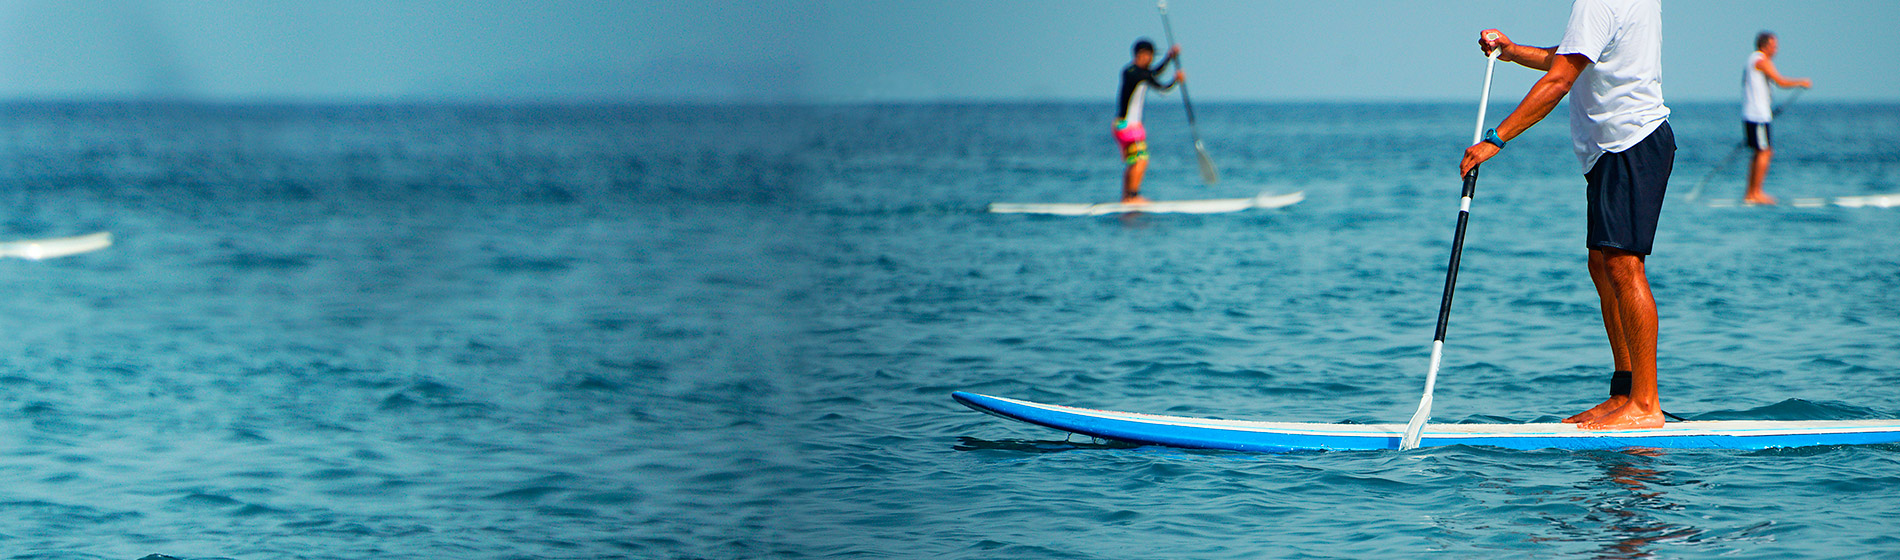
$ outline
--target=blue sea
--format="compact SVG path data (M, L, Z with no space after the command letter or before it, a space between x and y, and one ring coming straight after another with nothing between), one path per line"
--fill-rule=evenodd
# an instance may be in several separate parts
M112 231L117 244L101 252L0 266L0 557L50 559L818 558L1900 558L1900 445L1755 451L1524 451L1458 446L1414 451L1257 454L1181 450L1093 440L975 413L948 398L954 389L1103 409L1242 419L1320 422L1404 422L1419 401L1458 204L1457 161L1473 124L1470 104L1204 104L1196 117L1222 182L1199 185L1184 114L1168 103L1151 108L1148 194L1155 199L1229 198L1303 190L1308 200L1288 208L1219 215L1139 215L1080 218L985 214L987 202L1100 202L1116 196L1121 171L1103 103L824 106L225 105L161 104L0 104L0 241ZM1659 304L1664 408L1697 419L1869 419L1900 415L1900 208L1711 208L1741 195L1740 126L1731 104L1677 103L1672 121L1681 147L1649 274ZM1583 182L1560 114L1511 144L1479 180L1434 408L1434 422L1547 422L1591 406L1605 394L1611 362L1583 259ZM1807 100L1778 119L1768 192L1784 200L1900 192L1900 107Z

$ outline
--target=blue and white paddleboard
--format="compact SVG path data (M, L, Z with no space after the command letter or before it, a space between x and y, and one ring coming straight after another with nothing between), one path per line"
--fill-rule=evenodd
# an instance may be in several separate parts
M1258 208L1279 208L1298 203L1305 198L1302 191L1278 195L1260 194L1252 198L1168 201L1157 201L1138 204L1104 203L992 203L987 207L990 213L1010 213L1076 216L1092 216L1128 213L1180 213L1203 214L1235 212Z
M1315 450L1398 450L1406 424L1336 424L1250 421L1194 418L1086 409L961 392L951 395L959 402L981 412L1068 432L1109 440L1176 447L1257 452L1281 452ZM1574 424L1427 424L1419 446L1473 445L1525 450L1538 449L1704 448L1741 449L1900 443L1900 419L1837 421L1677 421L1655 429L1601 431L1581 430Z

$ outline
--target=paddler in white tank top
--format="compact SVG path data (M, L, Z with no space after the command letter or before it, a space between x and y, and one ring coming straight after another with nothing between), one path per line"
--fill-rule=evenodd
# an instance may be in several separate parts
M1748 56L1743 77L1743 95L1742 114L1744 122L1746 142L1755 152L1748 178L1748 183L1744 198L1745 204L1774 205L1777 201L1763 192L1763 185L1773 154L1771 143L1770 126L1774 116L1771 83L1782 88L1812 88L1812 81L1808 79L1788 79L1779 74L1772 60L1778 52L1778 38L1772 32L1762 31L1756 38L1756 50Z

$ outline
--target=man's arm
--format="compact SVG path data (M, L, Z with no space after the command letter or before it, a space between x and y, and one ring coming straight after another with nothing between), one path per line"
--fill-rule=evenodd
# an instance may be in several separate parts
M1765 57L1755 63L1755 67L1759 70L1779 87L1784 88L1802 87L1807 88L1812 88L1812 81L1807 79L1787 79L1780 75L1770 59Z
M1154 73L1159 74L1165 70L1169 64L1175 64L1180 51L1179 45L1173 45L1164 59L1154 67ZM1184 79L1184 74L1177 66L1174 82L1166 84L1161 84L1158 80L1151 77L1150 82L1156 86L1160 92L1166 92L1171 90Z
M1592 62L1581 54L1551 55L1549 70L1531 89L1517 107L1497 128L1497 135L1506 142L1515 138L1546 117L1571 89L1583 70ZM1468 148L1461 163L1461 174L1467 174L1474 168L1497 154L1500 148L1488 142L1480 142Z
M1555 47L1535 47L1516 44L1498 30L1492 29L1480 32L1480 46L1486 52L1501 49L1499 59L1508 62L1513 62L1535 70L1548 72L1551 68L1555 56Z
M1174 76L1174 81L1165 85L1160 85L1157 81L1156 84L1160 87L1159 91L1164 93L1170 91L1180 84L1186 79L1183 71L1177 69Z

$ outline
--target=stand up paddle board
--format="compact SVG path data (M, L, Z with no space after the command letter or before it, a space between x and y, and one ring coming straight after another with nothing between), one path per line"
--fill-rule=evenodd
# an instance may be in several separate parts
M1793 207L1802 208L1816 208L1832 206L1854 208L1893 208L1900 207L1900 192L1891 194L1810 198L1794 198L1789 200L1788 204ZM1711 207L1725 208L1743 206L1744 202L1739 199L1717 199L1708 201Z
M112 235L108 232L98 232L91 234L71 237L7 242L0 242L0 257L10 257L37 260L67 256L94 251L108 247L112 244Z
M1850 196L1827 198L1799 198L1790 200L1792 205L1798 207L1808 207L1835 206L1855 208L1864 207L1887 208L1900 207L1900 193L1889 194L1857 196Z
M1398 450L1406 424L1331 424L1207 419L1085 409L956 391L952 398L972 409L1013 420L1107 440L1174 447L1259 452L1280 452L1321 450ZM1575 424L1553 423L1527 424L1429 424L1422 435L1419 446L1475 445L1524 450L1543 449L1708 448L1749 450L1788 447L1900 443L1900 420L1859 420L1855 421L1695 421L1667 423L1663 428L1604 431L1581 430Z
M1298 203L1305 198L1302 191L1280 195L1270 195L1263 193L1251 198L1168 201L1157 201L1138 204L1106 203L992 203L987 207L990 213L1014 213L1077 216L1090 216L1125 213L1184 213L1201 214L1234 212L1257 208L1279 208Z

